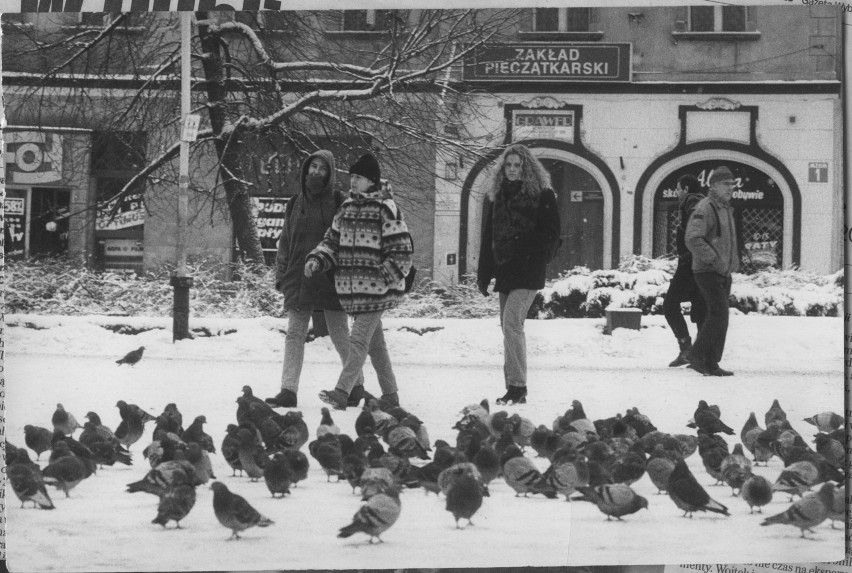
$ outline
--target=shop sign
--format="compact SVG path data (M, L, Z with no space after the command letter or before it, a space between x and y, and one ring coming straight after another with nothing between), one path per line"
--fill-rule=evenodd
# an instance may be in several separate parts
M144 251L142 242L136 239L103 239L104 247L104 253L105 259L119 259L124 260L142 258Z
M814 183L826 183L828 180L828 162L810 162L808 165L808 182Z
M63 157L62 144L62 137L56 134L36 131L12 131L5 134L4 160L6 167L8 182L14 184L37 185L61 182Z
M100 205L97 213L96 224L96 230L101 231L108 231L126 229L143 225L145 220L145 210L143 198L141 193L132 193L122 198L118 212L110 219L110 213L115 203L114 199Z
M4 250L5 256L12 258L22 257L25 252L25 217L26 201L25 197L11 197L7 195L4 201ZM9 190L8 193L20 193L20 191L13 190Z
M520 110L513 111L512 124L512 137L513 141L538 138L555 139L571 142L574 140L574 111L544 110Z
M631 82L631 43L598 44L558 43L544 45L538 43L485 44L475 49L467 56L463 70L463 79L469 81L518 81Z
M261 243L262 248L264 252L277 252L277 243L282 231L284 219L284 213L286 205L290 198L288 197L273 197L253 197L252 199L254 204L257 230Z
M735 185L731 202L733 206L750 208L759 207L781 207L783 203L783 197L775 181L760 170L746 164L731 161L710 160L699 162L685 166L668 175L661 183L656 192L655 201L679 200L675 189L677 181L683 174L692 174L698 179L706 194L709 189L709 181L714 169L721 165L727 165L733 173Z

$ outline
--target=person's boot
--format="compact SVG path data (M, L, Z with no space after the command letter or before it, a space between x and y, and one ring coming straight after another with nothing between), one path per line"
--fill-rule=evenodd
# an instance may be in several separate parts
M673 361L669 363L669 367L678 367L690 363L689 354L692 347L690 338L688 335L687 337L678 339L678 342L680 351L678 356Z
M267 398L264 401L272 406L288 408L297 407L297 394L288 389L282 389L275 397Z
M525 386L509 386L506 394L502 397L497 399L496 402L499 405L509 405L526 403L527 390Z
M399 398L397 392L391 392L393 393L383 394L379 400L379 404L380 408L384 410L400 406Z
M705 376L715 376L722 377L733 376L734 372L726 370L717 365L713 365L708 367L705 372L701 372Z
M350 392L347 402L347 407L357 407L365 395L364 389L363 385L356 385Z
M322 391L318 394L321 401L332 406L338 410L346 410L347 407L348 395L343 391L336 388L328 391Z

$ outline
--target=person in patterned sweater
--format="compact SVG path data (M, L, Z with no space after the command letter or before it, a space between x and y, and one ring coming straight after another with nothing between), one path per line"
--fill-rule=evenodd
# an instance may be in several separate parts
M339 410L345 410L350 393L357 381L369 353L383 394L380 401L387 406L399 406L398 389L382 331L381 317L384 311L395 307L403 300L406 277L412 266L413 243L406 224L388 189L382 187L380 167L375 157L368 153L359 158L350 168L350 196L340 207L323 239L307 257L303 274L309 278L316 273L334 270L334 283L340 305L353 319L350 335L350 349L335 388L318 394L321 400Z

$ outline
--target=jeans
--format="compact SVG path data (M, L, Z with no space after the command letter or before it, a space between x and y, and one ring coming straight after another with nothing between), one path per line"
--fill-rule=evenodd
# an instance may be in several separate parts
M504 379L506 387L513 386L525 387L527 379L526 346L524 327L524 322L537 291L530 289L515 289L507 293L499 293L501 325L504 337Z
M304 359L304 348L310 320L314 310L314 307L299 307L288 309L288 329L285 339L284 362L281 380L281 388L297 393ZM349 331L347 314L343 311L323 310L331 341L344 364L349 353ZM363 373L357 380L358 385L363 385Z
M692 348L690 358L694 361L712 368L718 366L723 353L729 320L729 298L731 286L731 276L723 276L713 272L694 273L696 282L707 304L707 317L699 329L698 334Z
M693 322L697 324L699 331L706 317L706 305L693 275L690 264L679 263L675 273L670 282L669 287L664 299L663 308L665 318L675 337L679 340L689 337L689 331L681 310L680 304L685 301L691 301L690 314Z
M380 387L383 395L397 392L397 386L382 330L381 316L383 312L377 312L361 313L353 315L353 321L349 341L349 352L338 380L336 387L348 395L360 379L363 384L363 377L362 370L368 354L375 369Z

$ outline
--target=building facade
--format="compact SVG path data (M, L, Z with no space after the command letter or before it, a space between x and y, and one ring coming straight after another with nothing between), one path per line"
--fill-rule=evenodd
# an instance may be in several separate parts
M677 218L676 179L690 172L704 183L719 164L729 165L738 181L734 196L744 270L797 267L819 273L836 272L842 265L841 209L844 147L841 117L842 28L839 10L827 5L717 6L682 7L566 8L521 9L496 41L480 47L448 72L432 98L418 99L419 105L433 105L438 135L479 147L480 153L450 152L422 144L406 151L434 165L434 173L408 173L393 156L386 158L387 172L414 232L418 273L447 285L477 270L483 191L504 144L526 143L550 170L561 213L563 246L548 270L550 277L573 267L614 268L630 253L654 257L672 255ZM4 58L7 255L20 256L66 252L105 268L151 269L174 259L174 178L159 176L113 204L109 199L178 133L174 125L119 132L104 118L141 82L113 64L97 71L109 79L108 87L87 86L71 114L64 93L79 89L80 78L54 74L36 106L31 95L39 77L30 65L6 58L36 32L70 34L103 23L108 14L4 14ZM274 137L247 145L244 175L256 204L260 237L271 259L286 198L296 193L301 155ZM233 232L215 170L215 153L200 148L193 156L190 253L227 262L233 259ZM319 31L354 53L382 39L387 18L413 18L416 11L345 10L317 19ZM335 150L343 167L371 144L326 132L314 140ZM148 42L175 42L175 19L164 13L156 34L141 25ZM246 20L253 25L287 27L287 13L264 12ZM164 109L176 101L175 85L163 87ZM496 12L482 9L476 16L486 20ZM448 88L457 99L442 97Z

